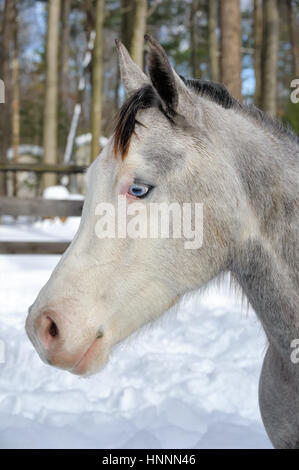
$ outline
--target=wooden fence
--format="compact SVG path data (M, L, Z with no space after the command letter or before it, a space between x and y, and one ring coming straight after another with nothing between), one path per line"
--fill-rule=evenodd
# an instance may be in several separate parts
M46 217L57 217L80 216L82 211L83 204L84 200L62 200L37 198L27 199L22 199L15 197L0 197L0 217L4 215L9 215L14 217L21 216ZM61 254L66 250L69 245L70 241L57 241L53 242L45 241L0 241L0 254ZM86 166L75 166L31 164L6 163L8 164L0 164L0 172L16 172L25 171L39 173L53 172L59 174L65 174L84 173Z
M75 174L82 173L86 170L87 166L73 165L51 165L36 163L37 164L27 163L0 163L0 171L5 173L10 172L24 172L45 173L68 174Z
M46 241L25 241L27 242L19 241L0 241L0 255L15 254L31 254L29 255L36 254L42 255L47 254L62 254L66 250L70 243L69 241L50 242Z
M20 199L16 197L0 197L0 216L9 215L16 217L21 215L26 216L49 217L55 217L80 216L82 211L83 200L63 200L35 198L29 199Z

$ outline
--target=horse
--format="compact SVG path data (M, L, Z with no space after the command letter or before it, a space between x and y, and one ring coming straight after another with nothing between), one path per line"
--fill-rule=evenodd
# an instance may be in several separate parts
M294 133L253 106L241 104L232 97L224 86L207 81L186 79L175 72L160 42L146 34L148 74L144 73L133 61L124 45L116 39L121 78L127 97L118 114L114 132L103 151L87 170L87 190L79 230L29 311L26 321L26 330L42 361L75 374L88 375L96 372L106 363L113 347L146 324L159 317L187 293L199 290L211 280L228 272L240 287L259 318L267 337L267 347L259 383L259 403L264 426L275 448L299 448L299 365L292 359L293 343L299 336L299 250L298 185L299 139ZM118 212L117 201L122 195L127 207L137 203L145 215L153 204L176 202L180 205L203 203L203 244L195 249L186 249L183 237L138 238L123 236L98 236L95 227L98 221L98 203L109 202Z

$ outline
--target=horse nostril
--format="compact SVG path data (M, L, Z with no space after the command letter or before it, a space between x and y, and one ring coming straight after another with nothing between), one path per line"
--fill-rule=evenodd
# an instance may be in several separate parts
M57 326L53 320L49 317L48 317L50 321L49 332L49 333L52 337L56 337L58 334L58 330Z
M104 333L102 327L100 327L97 332L96 334L96 338L99 339L103 337L104 335Z
M55 344L59 338L59 329L56 322L51 317L51 316L46 313L43 313L40 318L40 321L37 326L39 335L42 343L45 348L48 349L51 347L55 347Z

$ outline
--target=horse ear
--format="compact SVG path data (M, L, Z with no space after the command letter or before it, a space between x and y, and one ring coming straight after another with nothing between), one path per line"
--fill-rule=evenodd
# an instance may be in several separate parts
M165 104L170 108L176 110L178 106L180 93L189 94L186 86L174 70L171 65L165 51L158 41L149 35L145 35L145 40L148 46L148 69L152 84Z
M120 69L121 80L128 95L140 88L150 83L149 79L131 58L128 51L124 45L117 39L115 41L117 50Z

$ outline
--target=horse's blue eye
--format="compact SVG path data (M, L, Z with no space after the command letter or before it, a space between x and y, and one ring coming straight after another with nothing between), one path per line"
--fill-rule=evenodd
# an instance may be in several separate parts
M150 188L148 185L140 184L132 184L129 188L128 193L136 197L142 198L143 197L147 194Z

